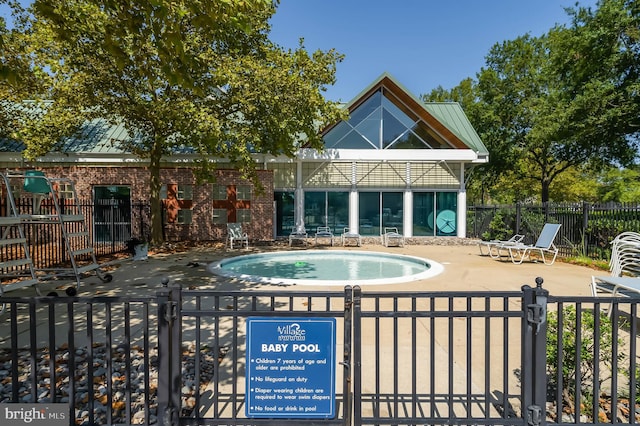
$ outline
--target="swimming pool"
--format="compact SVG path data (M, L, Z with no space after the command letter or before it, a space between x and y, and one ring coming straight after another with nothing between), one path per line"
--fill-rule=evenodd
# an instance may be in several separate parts
M373 285L402 283L430 278L441 273L445 267L431 260L411 256L387 253L338 250L310 250L302 252L298 251L254 254L239 256L222 260L209 265L209 270L216 275L260 283L311 285Z

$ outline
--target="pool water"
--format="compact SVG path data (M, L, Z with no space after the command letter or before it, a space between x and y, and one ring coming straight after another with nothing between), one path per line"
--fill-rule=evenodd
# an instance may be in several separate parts
M442 272L443 266L439 263L417 257L386 253L337 250L312 250L308 251L281 252L245 255L222 260L210 265L210 271L217 275L262 283L313 285L352 285L391 284L426 279Z

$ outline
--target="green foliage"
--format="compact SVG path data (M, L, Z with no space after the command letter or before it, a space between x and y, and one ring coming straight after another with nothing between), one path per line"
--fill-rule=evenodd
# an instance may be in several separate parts
M637 100L640 87L640 12L637 0L601 0L596 8L565 9L572 18L570 26L557 26L541 37L526 35L495 44L486 56L486 65L476 75L477 81L464 80L449 92L440 87L422 99L461 102L468 116L490 153L490 162L475 169L468 184L469 200L473 202L511 203L521 201L568 201L597 200L597 184L585 169L586 165L594 171L611 165L629 167L637 157L640 140L640 104ZM600 195L612 200L637 199L637 185L625 186L627 182Z
M580 310L581 328L577 328L578 313L575 306L571 305L563 307L562 329L559 329L558 312L549 312L547 318L548 327L546 356L547 362L548 383L552 392L558 388L558 377L562 379L562 392L566 403L570 406L574 406L581 402L589 410L592 404L595 387L593 382L595 378L594 373L597 366L600 370L598 389L607 378L602 373L611 367L613 359L612 351L613 341L613 334L612 323L604 311L597 318L591 310ZM576 401L576 379L579 374L581 401ZM558 347L559 340L562 344L562 358L560 359ZM595 334L596 321L599 326L599 335ZM596 366L595 360L600 360L600 365ZM618 362L625 356L621 354ZM599 345L597 354L596 343ZM580 341L578 347L578 337Z
M99 118L121 125L135 138L121 146L149 162L152 242L162 241L159 191L161 161L177 149L194 152L201 168L197 175L204 180L212 178L211 170L221 161L239 170L260 189L253 153L293 156L300 147L323 148L320 129L347 116L337 103L325 101L322 93L327 85L334 84L336 65L343 57L334 50L307 52L302 42L296 50L286 50L269 41L269 21L278 2L267 0L220 1L212 0L155 0L151 2L98 0L35 0L27 18L32 62L48 70L52 82L48 92L55 113L26 123L18 137L27 145L25 157L33 159L53 149L60 137L76 129L81 121Z
M640 200L640 174L636 167L624 169L616 167L612 167L605 170L601 176L601 183L598 188L599 200L606 202L635 202Z
M514 227L513 224L514 220L513 215L509 214L509 212L505 210L499 210L494 215L489 225L488 230L482 234L482 240L504 240L509 239L512 235Z

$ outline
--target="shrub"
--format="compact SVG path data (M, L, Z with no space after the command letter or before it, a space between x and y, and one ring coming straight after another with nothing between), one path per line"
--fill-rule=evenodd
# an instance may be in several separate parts
M511 237L512 233L513 226L508 223L507 217L508 215L501 211L497 211L489 224L488 230L482 234L483 240L505 240Z
M548 327L546 355L547 359L548 391L554 394L557 390L560 377L562 381L562 392L564 404L572 408L579 402L588 412L593 408L594 382L594 372L596 368L596 361L600 362L599 366L598 389L601 389L602 383L610 378L605 371L610 372L613 358L612 348L613 344L612 321L603 311L598 318L594 314L592 310L580 310L581 330L577 330L577 311L575 306L571 305L563 308L562 330L560 336L562 344L562 358L559 363L558 330L558 312L550 312L548 316ZM576 385L580 386L580 401L576 401ZM596 322L596 318L599 322L599 337L594 334ZM577 347L577 336L580 336L580 348ZM597 343L599 343L599 351L595 353ZM581 359L577 360L578 350ZM561 372L556 369L561 365ZM625 358L623 354L618 359ZM557 407L559 413L562 407Z

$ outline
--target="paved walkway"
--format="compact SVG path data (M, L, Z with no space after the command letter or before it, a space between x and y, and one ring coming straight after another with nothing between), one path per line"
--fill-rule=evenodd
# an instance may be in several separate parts
M381 291L519 291L524 284L535 286L535 277L542 277L544 281L543 287L555 296L590 296L590 279L595 270L558 261L550 266L543 263L527 262L517 265L507 260L501 261L480 255L477 245L408 245L404 247L385 247L381 245L367 244L360 248L320 247L326 250L361 250L369 252L400 253L429 259L443 264L445 270L437 276L423 280L391 285L362 285L362 291ZM271 246L255 247L248 249L226 250L222 244L205 247L203 246L184 251L151 254L147 260L124 259L108 268L114 279L105 284L93 274L82 280L78 295L82 297L103 296L152 296L163 287L163 281L168 280L188 289L243 290L279 290L313 291L328 290L327 286L316 286L304 285L288 286L242 282L213 275L208 268L209 264L226 257L266 251L289 250L305 251L305 248L290 248L286 246ZM41 292L44 296L53 290L64 296L64 289L75 284L74 280L67 279L39 284ZM9 321L0 321L0 348L10 344ZM38 344L46 344L48 334L46 316L42 316L38 323ZM33 288L23 288L6 294L7 297L36 295ZM28 322L22 322L21 327L21 342L29 342ZM64 320L57 325L60 339L67 335ZM344 286L332 286L330 290L341 292ZM150 313L149 321L153 321L154 313ZM83 323L76 326L82 329Z
M399 253L430 259L444 264L444 273L426 280L390 285L362 286L363 290L372 289L379 291L405 290L444 291L517 291L525 284L535 286L535 277L542 277L544 281L543 287L558 296L590 295L589 281L594 273L603 274L587 267L564 263L560 260L550 266L542 263L526 262L516 265L507 260L499 261L486 256L481 256L477 245L408 245L404 247L387 247L371 244L359 248L321 247L327 250L361 250L369 252L380 252ZM208 264L226 257L264 251L285 250L305 250L304 248L274 247L252 247L248 250L244 249L227 250L221 247L198 247L185 252L151 254L148 260L138 261L124 260L112 272L114 281L104 284L95 276L87 277L82 283L79 295L86 296L95 294L106 295L149 295L149 291L161 289L163 277L189 288L242 289L268 289L271 285L232 282L228 279L212 275L207 268ZM10 293L10 295L33 294L33 289L25 289ZM304 285L307 290L321 290L326 288ZM59 286L61 283L51 283L44 286Z
M362 286L363 290L384 291L404 290L423 291L519 291L523 284L534 286L536 277L544 278L544 286L552 295L579 296L590 295L589 281L595 270L558 261L550 266L540 263L526 262L517 266L507 260L499 261L480 255L477 245L408 245L404 247L386 247L369 243L360 248L322 247L327 250L361 250L369 252L399 253L431 259L444 265L444 272L429 279L400 284L388 285ZM291 288L297 290L327 290L318 286L278 286L237 282L211 274L207 268L210 263L225 257L265 251L306 249L281 246L253 247L249 249L226 250L222 245L195 248L183 252L151 254L148 260L123 260L109 271L113 276L113 281L104 284L95 276L89 276L82 281L78 296L150 296L163 287L164 278L191 289L248 290L263 290L276 287L281 291ZM442 377L449 371L455 376L454 393L462 395L469 391L475 392L488 386L483 382L485 362L482 342L474 342L473 361L464 360L465 342L456 340L453 352L463 354L463 359L453 358L456 362L448 367L449 338L446 334L447 327L436 327L434 360L438 365L438 383L444 386L449 382ZM224 357L222 383L219 391L228 391L234 369L229 364L233 361L231 357ZM500 389L504 379L500 376L502 369L498 367L491 371L491 389ZM60 290L74 283L61 281L42 284L42 292L46 294L53 289ZM9 323L0 323L0 349L9 345ZM509 350L509 365L517 366L521 357L517 345ZM39 327L37 345L47 345L48 329L43 325ZM66 322L62 321L57 326L56 336L64 342L68 333ZM375 389L374 375L370 374L364 378L363 389L367 393ZM410 389L412 375L400 374L399 382L403 389ZM33 289L19 289L6 296L34 295ZM469 390L464 368L473 370L473 388ZM381 357L389 358L394 346L389 343L382 348ZM513 396L518 394L517 381L510 379L509 391ZM30 337L26 330L21 334L20 346L30 344ZM371 363L370 359L375 349L364 349L364 363ZM420 331L428 330L430 326L419 319ZM382 323L381 334L385 335L390 323ZM412 352L409 346L399 353L404 357ZM79 322L76 326L81 335L86 323ZM500 326L491 332L494 339L500 334ZM145 319L154 324L154 311ZM94 323L103 314L99 309L95 314ZM484 341L484 334L480 333L473 338ZM121 312L115 311L112 317L121 318ZM401 346L407 337L403 334L399 340ZM238 378L240 389L244 388L242 378ZM484 406L479 402L474 404L474 409ZM134 317L131 323L136 323L142 318ZM518 335L518 328L514 326L511 330ZM364 331L369 334L373 329L369 327ZM105 332L100 327L94 333ZM428 354L429 350L422 348L421 352ZM470 367L465 367L465 362L471 362ZM425 385L428 381L421 380L421 386ZM337 292L343 287L334 286ZM423 380L428 374L422 371ZM338 354L343 350L339 344ZM387 374L394 374L392 368ZM389 337L393 335L389 328Z

